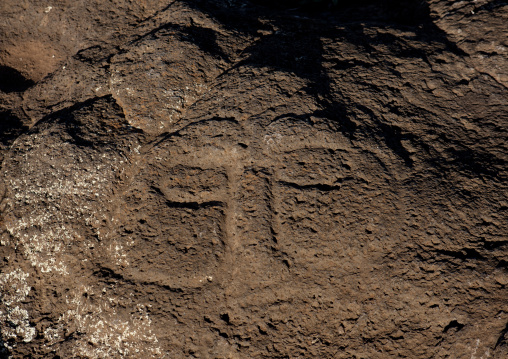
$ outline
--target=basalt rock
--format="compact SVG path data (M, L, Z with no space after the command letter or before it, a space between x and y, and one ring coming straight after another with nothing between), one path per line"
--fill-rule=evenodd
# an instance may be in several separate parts
M505 1L349 2L271 2L239 0L219 1L3 1L1 6L0 85L1 224L0 251L0 357L20 358L508 358L507 88L508 84L507 38L508 5Z

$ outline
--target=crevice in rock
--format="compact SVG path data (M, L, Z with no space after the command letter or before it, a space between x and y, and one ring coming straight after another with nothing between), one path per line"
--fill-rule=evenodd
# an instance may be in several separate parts
M326 192L336 190L340 190L342 186L338 185L332 185L320 183L314 184L300 184L291 182L283 181L278 181L278 184L283 185L281 186L289 187L301 190L315 189L321 191ZM346 178L349 179L354 179L352 178Z
M444 333L446 333L450 330L455 328L455 332L457 332L463 329L465 326L464 324L460 323L456 320L452 320L449 324L447 324L443 330Z
M504 240L500 241L484 241L483 244L485 249L490 250L494 250L501 247L508 245L508 241L507 240Z
M0 146L3 148L7 148L14 142L17 137L23 133L28 130L28 126L22 121L22 119L15 115L12 110L7 110L3 111L0 111Z
M501 331L497 341L494 347L495 350L498 346L506 346L507 344L508 322L502 331Z
M166 205L170 208L178 208L197 209L213 207L223 207L225 203L218 201L194 202L183 202L169 201L165 201Z
M465 248L459 251L449 250L436 250L435 252L441 255L446 256L452 257L464 261L473 260L482 261L487 259L482 255L475 249L471 248Z
M11 67L5 66L0 66L0 91L7 93L16 92L23 92L34 85L35 83L33 80L29 79L24 76L17 70Z

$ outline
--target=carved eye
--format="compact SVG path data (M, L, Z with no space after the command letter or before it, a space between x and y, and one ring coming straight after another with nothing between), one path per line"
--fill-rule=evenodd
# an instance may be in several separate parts
M181 165L167 169L161 177L159 184L159 188L169 202L188 204L194 203L198 206L203 205L223 202L225 197L225 193L227 186L227 176L224 169L204 169L196 167L188 167Z
M326 189L338 189L342 180L348 177L349 173L348 167L343 164L338 152L325 148L310 148L306 149L300 149L284 153L282 156L282 167L278 174L277 180L282 184L291 185L304 188L311 187Z
M124 202L128 209L123 232L126 254L131 264L125 271L126 276L141 281L152 282L179 288L200 285L203 279L212 274L225 249L224 245L223 230L225 218L222 193L226 190L227 179L224 169L205 169L180 165L171 167L160 165L147 168L140 179L124 197Z

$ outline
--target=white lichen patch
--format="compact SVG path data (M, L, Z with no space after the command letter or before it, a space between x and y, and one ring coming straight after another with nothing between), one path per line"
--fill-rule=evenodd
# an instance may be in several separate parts
M85 258L91 244L82 237L80 228L84 226L92 227L95 234L100 235L100 227L104 221L104 206L101 202L112 192L111 187L123 159L119 153L111 152L84 152L78 147L68 144L43 145L38 137L33 139L30 150L20 155L21 159L5 165L6 170L19 175L10 177L7 172L9 195L7 199L8 210L5 220L6 227L13 239L12 245L16 248L20 248L26 259L35 267L39 268L43 273L54 272L64 275L69 274L68 264L62 258L67 248L81 245ZM42 157L46 161L39 161Z
M11 155L4 163L2 176L7 189L4 216L4 223L9 234L1 244L14 248L21 255L20 260L25 260L40 277L36 279L41 284L55 274L72 284L75 279L73 271L74 261L90 258L95 238L88 238L84 233L94 232L99 235L106 222L107 201L110 196L119 171L126 159L121 153L113 151L98 151L88 148L83 149L68 142L50 140L51 130L28 138L23 136L14 143ZM49 344L63 340L63 333L72 324L64 321L68 320L77 323L80 332L90 333L90 337L76 347L77 352L85 353L94 335L98 343L107 340L118 353L126 353L137 348L135 344L128 344L138 339L148 341L152 339L151 334L146 334L150 323L145 316L139 315L119 326L115 321L114 313L107 311L106 318L101 318L103 307L77 302L70 304L71 310L53 327L40 330ZM0 274L0 294L1 298L0 329L2 342L18 343L33 341L37 330L30 325L29 314L23 303L31 290L26 281L29 275L18 269ZM102 319L105 323L102 327L98 323ZM109 357L98 353L95 357ZM103 306L110 305L107 300ZM105 348L110 344L101 344ZM74 253L79 253L78 259Z
M73 357L96 358L115 358L132 357L163 358L162 353L156 336L151 329L151 320L144 305L139 304L132 308L128 314L125 310L120 311L115 308L119 308L119 298L108 296L106 289L99 293L94 293L93 289L83 286L67 299L67 303L72 309L66 311L59 319L58 324L53 328L47 328L44 332L48 347L63 339L64 328L73 328L78 334L73 345ZM82 292L87 292L92 299L83 297Z
M1 300L4 305L9 306L13 304L21 301L25 299L29 293L31 289L27 284L26 280L29 276L29 274L24 272L19 268L15 270L8 273L1 273L0 278Z
M21 338L24 342L28 342L32 341L35 336L36 332L35 328L31 326L30 327L28 311L17 306L13 308L7 308L5 313L0 313L0 319L3 323L7 323L9 325L3 327L1 331L4 340L8 340L14 338Z
M30 274L23 272L20 268L10 272L0 274L0 301L4 308L0 313L0 333L4 343L11 339L15 339L27 342L32 341L36 334L36 329L29 324L29 315L27 310L20 307L22 302L28 295L31 289L26 282L26 280ZM6 344L4 345L8 348L11 348Z
M115 264L119 266L127 266L129 265L129 261L125 250L123 244L116 240L112 240L114 241L108 246L108 252L112 258ZM128 245L132 242L130 241L126 244Z

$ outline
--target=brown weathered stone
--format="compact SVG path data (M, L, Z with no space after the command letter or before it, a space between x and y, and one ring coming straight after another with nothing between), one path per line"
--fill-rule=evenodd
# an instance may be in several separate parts
M381 4L369 1L342 3L335 9L283 6L273 8L249 1L57 1L53 3L6 1L1 5L0 62L1 167L0 312L1 356L17 358L401 358L507 358L508 296L506 131L507 95L506 23L508 7L503 1L461 2L430 0L412 8L390 0Z

